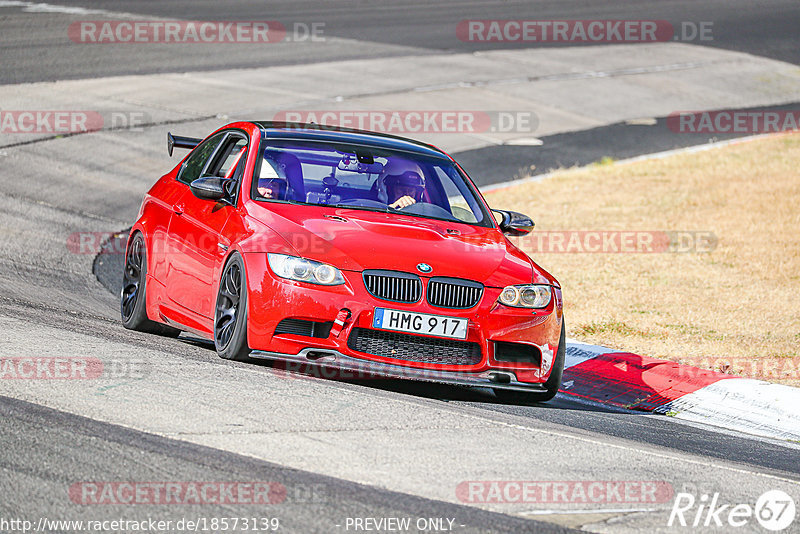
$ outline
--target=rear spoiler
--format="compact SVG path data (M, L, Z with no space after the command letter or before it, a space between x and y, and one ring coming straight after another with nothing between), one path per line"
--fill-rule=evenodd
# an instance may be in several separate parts
M167 138L167 148L169 156L172 156L174 148L192 149L202 142L202 139L179 136L174 136L168 131Z

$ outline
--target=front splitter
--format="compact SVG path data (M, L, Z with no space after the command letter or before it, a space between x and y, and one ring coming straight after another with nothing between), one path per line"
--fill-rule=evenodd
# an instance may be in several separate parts
M304 348L297 355L255 350L250 353L250 357L294 364L298 364L296 371L301 372L308 367L317 367L337 371L329 378L356 379L364 379L377 376L384 378L422 381L474 387L483 387L539 393L546 393L546 388L541 384L531 384L518 381L513 371L493 370L476 373L468 373L430 369L413 368L358 359L332 350L313 348ZM285 369L291 373L292 368Z

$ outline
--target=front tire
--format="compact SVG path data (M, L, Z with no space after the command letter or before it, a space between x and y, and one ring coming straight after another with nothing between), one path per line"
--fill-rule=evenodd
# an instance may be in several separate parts
M562 317L562 323L560 340L550 376L544 384L547 392L537 393L531 393L522 391L498 389L494 389L495 396L500 400L504 402L516 404L526 404L534 402L545 402L550 400L555 397L561 385L565 361L566 342L565 327L565 323Z
M123 286L121 291L120 306L122 324L127 329L172 337L176 337L180 334L180 330L152 321L147 317L146 306L147 256L144 238L140 232L136 232L129 240L126 249L126 255L123 276Z
M215 309L214 328L214 340L216 349L219 356L225 359L241 361L248 359L250 351L247 341L247 287L245 270L243 261L239 253L233 253L225 267L221 276Z

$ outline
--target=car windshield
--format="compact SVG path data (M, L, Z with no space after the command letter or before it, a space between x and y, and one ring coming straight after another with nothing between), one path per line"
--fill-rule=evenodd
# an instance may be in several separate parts
M412 215L485 226L491 226L487 213L459 169L450 160L411 153L364 146L302 141L273 141L265 148L254 179L252 195L254 199L285 201L302 204L353 208Z

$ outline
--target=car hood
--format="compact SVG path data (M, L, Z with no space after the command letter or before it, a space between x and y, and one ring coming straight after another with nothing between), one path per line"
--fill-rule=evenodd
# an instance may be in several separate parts
M347 271L362 271L368 269L383 269L423 274L416 268L421 262L432 266L429 276L455 277L479 281L490 287L502 287L510 284L531 283L554 283L552 277L533 263L525 254L511 244L499 230L452 222L364 210L270 203L269 207L260 205L259 219L285 239L299 256L325 262Z

